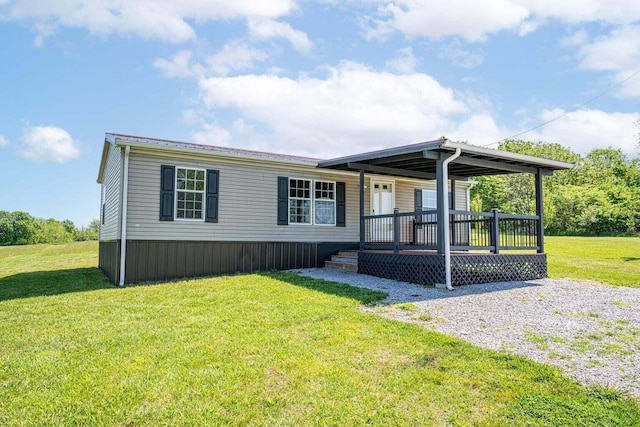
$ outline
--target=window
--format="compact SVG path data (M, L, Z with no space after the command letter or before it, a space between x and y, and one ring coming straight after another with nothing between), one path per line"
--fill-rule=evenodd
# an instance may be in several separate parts
M176 212L177 219L186 219L203 220L203 202L205 190L205 171L200 169L180 168L176 168L176 197L177 201Z
M311 224L311 180L295 179L289 179L289 223L296 224Z
M335 182L315 181L315 201L314 205L315 215L315 224L322 225L335 225Z
M433 210L437 209L437 192L434 190L422 190L422 210ZM448 191L449 203L450 208L453 206L452 193Z
M430 210L437 209L437 192L433 190L422 190L422 210Z
M289 178L289 224L296 224L336 225L336 186L335 182L321 181L315 181L304 179Z

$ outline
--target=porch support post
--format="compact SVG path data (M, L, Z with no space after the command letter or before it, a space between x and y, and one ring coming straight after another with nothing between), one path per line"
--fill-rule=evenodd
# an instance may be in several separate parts
M543 202L542 179L542 172L539 167L535 176L535 185L536 207L536 214L539 218L537 222L536 232L537 236L538 248L537 253L544 253L544 230L543 207Z
M436 216L437 222L436 226L437 230L436 236L437 238L437 254L444 254L444 238L445 232L444 225L444 205L445 197L447 197L448 192L447 183L444 179L444 175L443 171L444 165L444 160L442 154L436 162L436 175L437 197L437 212Z
M365 181L364 176L364 170L361 169L359 175L359 207L360 227L360 231L359 233L360 237L359 248L361 251L364 250L365 244L365 233L364 210L364 185Z
M450 184L451 188L450 209L451 210L456 210L456 183L455 179L451 179ZM451 218L450 225L451 223L451 241L454 246L458 245L457 244L456 231L455 216L453 213L450 218Z
M400 223L399 210L398 208L394 208L393 217L393 252L395 253L399 253Z

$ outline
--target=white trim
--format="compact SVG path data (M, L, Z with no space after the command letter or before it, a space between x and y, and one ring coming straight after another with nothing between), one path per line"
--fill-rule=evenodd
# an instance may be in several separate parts
M123 177L122 204L121 233L120 269L119 286L124 286L126 269L126 257L127 219L128 197L128 182L129 168L130 146L126 146L125 149Z
M394 209L396 205L396 179L386 179L370 178L370 207L369 209L370 215L379 214L373 212L373 197L375 184L391 184L392 194L392 202Z
M328 180L318 179L313 179L313 201L312 203L313 225L324 227L335 227L337 222L337 182ZM316 201L329 201L333 202L333 218L334 222L330 224L317 224L315 220L315 205ZM317 182L333 184L333 199L327 199L323 198L317 199L315 196L315 185Z
M287 212L288 218L288 225L297 226L335 227L337 223L337 181L324 179L288 177L288 209L290 209L290 200L310 200L310 222L306 223L296 222L291 222L290 211ZM330 224L318 224L315 220L315 210L316 212L315 203L317 201L333 201L334 222ZM310 198L297 198L299 197L292 198L290 195L290 189L291 191L290 182L292 180L310 181ZM318 199L314 196L316 190L315 186L317 182L328 183L333 184L333 199L326 199L322 198Z
M300 226L310 226L314 225L314 208L313 204L314 198L314 180L310 178L306 178L288 177L288 185L287 189L288 195L287 211L288 223L289 225ZM309 200L310 204L309 211L309 222L291 222L291 208L290 203L292 199L295 200ZM309 198L302 198L296 197L292 198L290 194L291 194L291 180L302 181L309 181Z
M178 221L197 222L204 222L206 215L206 189L207 181L206 183L207 175L206 170L198 167L193 167L181 166L175 165L174 190L174 220ZM202 194L202 208L201 210L202 214L202 218L178 218L178 191L197 194ZM203 191L195 190L178 189L178 169L201 171L203 172L204 182Z

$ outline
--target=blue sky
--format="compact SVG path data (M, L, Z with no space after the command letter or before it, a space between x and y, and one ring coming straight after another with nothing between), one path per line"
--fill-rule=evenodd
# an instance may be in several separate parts
M552 121L518 138L560 143L582 154L599 147L621 148L631 159L639 156L637 122L640 118L640 5L636 0L578 0L567 2L544 0L385 0L233 0L76 0L0 0L0 210L22 210L43 218L70 219L80 226L99 216L100 190L96 180L105 131L327 158L433 139L443 136L484 146Z

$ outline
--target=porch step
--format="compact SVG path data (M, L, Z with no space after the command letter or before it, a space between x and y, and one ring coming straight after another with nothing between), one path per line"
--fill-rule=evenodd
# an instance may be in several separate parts
M331 256L331 261L325 261L325 268L342 270L347 271L357 272L358 268L358 251L352 251L339 251L339 253Z

